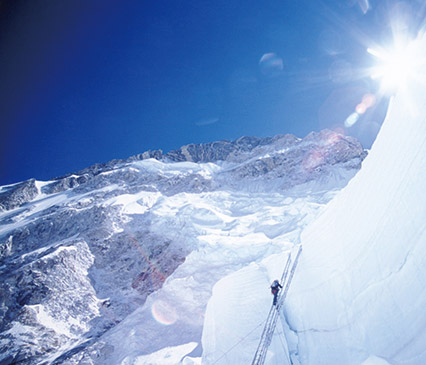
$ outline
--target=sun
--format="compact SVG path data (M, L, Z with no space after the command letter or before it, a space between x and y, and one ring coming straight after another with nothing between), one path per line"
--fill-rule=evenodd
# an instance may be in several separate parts
M391 47L385 48L368 48L367 52L374 56L377 60L377 64L372 68L370 73L372 79L380 79L382 92L387 93L395 93L406 86L409 80L417 76L424 64L418 54L418 48L415 41L409 40L398 40Z

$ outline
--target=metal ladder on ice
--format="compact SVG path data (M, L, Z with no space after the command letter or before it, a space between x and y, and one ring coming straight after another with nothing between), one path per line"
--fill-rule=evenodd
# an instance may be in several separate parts
M283 283L283 288L277 302L276 306L272 305L263 331L261 337L260 341L251 365L259 365L264 364L269 347L271 343L278 318L288 292L302 249L300 244L295 257L292 263L292 254L289 255L281 278L281 283ZM291 270L289 271L291 264Z

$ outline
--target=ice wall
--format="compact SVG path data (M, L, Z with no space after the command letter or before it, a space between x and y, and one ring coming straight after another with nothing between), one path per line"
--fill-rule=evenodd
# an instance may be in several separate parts
M369 155L364 162L361 170L345 189L331 202L322 215L302 233L303 252L287 300L285 312L292 330L297 331L298 345L293 348L302 364L426 364L426 111L426 85L421 77L417 77L398 93L391 102L387 117ZM426 57L426 38L417 41Z

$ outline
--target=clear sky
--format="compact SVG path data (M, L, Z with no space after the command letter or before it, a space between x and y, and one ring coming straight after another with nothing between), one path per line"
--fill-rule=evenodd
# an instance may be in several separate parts
M403 26L414 29L424 11L423 1L353 0L93 0L0 0L0 120L1 124L0 185L32 178L46 180L82 169L94 163L123 158L152 149L162 149L165 153L186 144L235 139L243 135L260 137L291 133L301 137L324 128L338 129L361 140L369 148L383 120L387 101L377 95L377 86L365 70L373 60L365 48L390 39L392 34L390 18L395 15L412 19ZM349 127L344 123L366 95L376 95L376 103L358 115L357 123Z

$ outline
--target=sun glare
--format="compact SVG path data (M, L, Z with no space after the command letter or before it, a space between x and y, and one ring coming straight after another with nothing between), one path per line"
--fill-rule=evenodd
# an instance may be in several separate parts
M405 42L397 42L392 48L384 49L385 48L376 49L368 48L366 51L377 58L377 65L371 69L371 77L374 79L380 79L382 91L386 93L393 93L404 87L409 79L415 77L419 71L420 62L415 45L415 42L411 41Z

